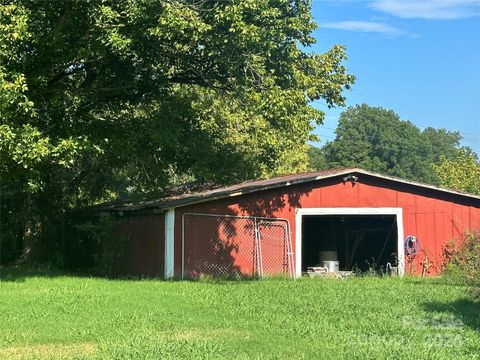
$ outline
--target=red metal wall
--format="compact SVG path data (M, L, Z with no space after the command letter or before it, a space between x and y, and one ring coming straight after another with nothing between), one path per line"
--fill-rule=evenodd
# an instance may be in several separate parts
M181 276L182 248L182 214L187 213L198 213L286 218L290 221L293 246L295 246L295 208L366 207L401 207L403 211L403 219L404 235L415 235L435 266L431 273L437 273L442 263L442 250L449 239L460 239L464 230L480 228L480 200L469 198L378 178L361 175L359 181L353 186L351 182L343 183L341 177L334 178L280 188L177 208L175 215L175 276ZM419 263L423 258L419 255L416 260L415 268L417 272L421 271ZM406 263L406 271L410 267Z
M118 241L126 241L126 253L122 261L121 271L120 275L130 275L152 277L163 277L164 271L164 227L165 223L163 214L137 214L139 215L127 216L121 219L119 226L117 230L120 236L125 238Z

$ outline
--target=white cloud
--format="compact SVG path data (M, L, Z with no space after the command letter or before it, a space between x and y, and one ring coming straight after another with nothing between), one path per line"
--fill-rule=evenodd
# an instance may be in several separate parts
M476 16L480 14L480 0L377 0L370 3L368 7L402 18L411 18L434 19L438 20L445 19L456 19Z
M318 25L322 28L326 28L360 32L377 33L387 35L400 35L407 34L406 32L400 29L381 22L363 21L341 21L337 22L332 22L320 24Z

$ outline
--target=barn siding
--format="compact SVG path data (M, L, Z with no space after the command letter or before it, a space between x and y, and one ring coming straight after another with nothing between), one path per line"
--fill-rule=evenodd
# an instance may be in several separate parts
M274 189L233 197L180 207L175 209L175 276L181 276L182 254L182 216L186 213L197 213L284 218L290 221L293 247L295 244L295 209L300 208L361 207L401 207L403 211L403 220L404 234L416 236L420 244L436 267L431 273L439 272L442 261L443 248L448 240L461 238L465 230L472 230L480 226L480 208L479 201L455 195L403 184L391 183L387 181L366 176L362 176L354 186L349 182L344 184L340 178L332 178ZM424 256L417 256L415 267L417 273L421 271L420 262ZM406 263L407 272L409 267ZM203 245L199 243L199 248Z
M119 235L126 237L127 241L127 251L125 257L122 261L123 265L119 275L128 275L154 277L163 277L164 267L164 214L144 214L142 215L125 216L121 221L117 230Z

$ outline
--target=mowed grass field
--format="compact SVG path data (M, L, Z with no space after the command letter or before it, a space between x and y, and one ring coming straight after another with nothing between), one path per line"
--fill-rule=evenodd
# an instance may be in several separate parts
M367 277L341 280L313 279L290 280L169 282L150 280L112 280L49 274L37 276L2 269L0 288L0 359L480 359L480 306L469 298L466 287L447 283L442 279L382 278Z

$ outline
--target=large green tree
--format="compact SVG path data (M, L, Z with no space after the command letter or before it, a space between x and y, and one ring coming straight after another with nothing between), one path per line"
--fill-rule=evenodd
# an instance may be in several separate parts
M467 149L462 149L453 159L449 159L442 156L441 161L437 164L433 164L434 171L440 180L440 185L444 187L459 191L480 195L480 163L476 154Z
M379 107L373 107L364 104L349 108L341 114L336 132L336 138L323 148L328 167L358 167L386 174L433 184L439 184L440 180L432 168L432 164L439 163L441 159L454 159L461 150L460 145L461 137L459 133L441 129L427 128L422 131L411 122L402 120L395 112Z
M310 145L307 152L309 163L309 170L323 170L328 168L328 166L326 158L324 152L324 147L315 147L317 146Z
M3 254L23 251L26 234L36 239L48 238L48 254L59 247L53 220L69 208L87 205L127 193L159 190L173 183L187 179L207 180L222 183L306 169L306 141L311 139L312 122L322 122L323 114L309 105L312 100L323 99L331 106L344 104L342 92L354 82L342 64L345 55L343 46L335 46L323 55L304 51L314 42L311 32L315 29L309 0L204 0L18 1L0 4L0 136L2 216L2 244L11 244L11 249Z

